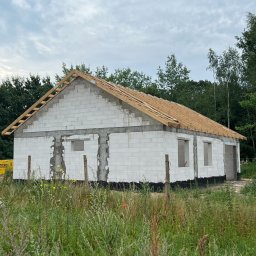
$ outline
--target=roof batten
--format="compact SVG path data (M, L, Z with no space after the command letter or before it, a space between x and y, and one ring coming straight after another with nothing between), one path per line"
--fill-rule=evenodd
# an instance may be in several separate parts
M85 73L75 70L73 70L53 88L51 89L3 131L1 135L9 135L41 109L50 101L55 97L71 83L73 79L80 77L90 82L96 86L133 107L161 123L167 126L171 127L184 129L210 134L237 139L246 139L245 137L234 131L182 105L140 92L129 88L114 84Z

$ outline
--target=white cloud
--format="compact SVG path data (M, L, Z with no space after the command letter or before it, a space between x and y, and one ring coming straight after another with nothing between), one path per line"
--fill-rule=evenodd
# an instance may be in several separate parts
M46 54L50 54L54 52L55 48L50 46L51 45L47 45L45 41L46 41L46 40L40 37L33 35L31 35L28 39L31 41L32 45L35 49L40 55Z
M207 57L208 48L212 48L219 52L234 44L236 35L240 34L245 26L246 13L256 11L256 3L249 0L240 1L236 0L217 1L194 0L188 1L184 0L176 1L163 0L160 4L153 0L114 0L110 1L96 0L92 1L86 0L65 0L61 1L47 0L30 1L26 0L11 0L14 5L21 11L20 16L7 20L7 16L0 13L0 28L5 27L7 31L12 31L9 41L0 42L0 68L3 62L2 57L8 60L3 64L12 68L5 72L17 72L24 75L38 72L43 75L60 72L62 61L75 64L86 63L92 66L107 65L110 69L128 66L145 72L154 76L158 66L164 63L168 54L175 53L179 61L181 61L192 70L192 78L197 79L211 78L211 74L205 71L208 64ZM8 40L8 35L2 36L5 30L0 30L0 36ZM8 15L12 15L11 11Z
M1 17L0 19L0 31L5 32L6 32L6 23Z
M12 0L12 3L17 6L24 9L30 9L31 7L28 1L24 0Z
M73 26L77 25L84 24L89 20L91 21L96 17L100 18L99 14L100 15L102 11L102 7L94 1L77 0L77 1L64 0L62 1L51 1L47 7L48 11L41 14L44 19L50 21L51 24L63 26Z

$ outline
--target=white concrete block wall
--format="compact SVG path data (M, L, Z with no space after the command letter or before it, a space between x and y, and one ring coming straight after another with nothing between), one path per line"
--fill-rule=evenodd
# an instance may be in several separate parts
M33 138L14 138L14 171L13 175L14 179L27 179L28 161L28 155L32 156L31 157L31 171L34 178L38 178L49 179L50 175L50 159L52 156L52 151L51 145L53 145L53 137L35 137Z
M64 137L63 147L65 148L64 153L64 159L66 167L66 178L73 180L84 180L84 170L83 155L86 155L87 159L88 173L88 177L89 181L97 181L97 167L98 139L98 135L94 134L90 135L80 135L76 136L76 135L72 136ZM73 151L71 145L71 140L84 140L84 151Z
M193 136L185 134L179 134L161 131L153 131L149 132L142 132L110 134L109 147L110 145L109 166L110 171L108 181L115 182L164 182L165 178L165 154L169 154L169 156L171 167L171 182L194 179L193 156ZM189 139L189 167L178 167L178 138Z
M225 175L224 168L224 145L223 141L219 139L201 136L198 136L197 139L198 160L198 178L212 177L219 176L223 176ZM212 143L212 164L208 166L204 166L204 142L208 142Z
M166 136L171 137L171 140L174 147L174 155L171 157L175 159L172 161L171 174L170 174L172 182L179 181L193 180L195 175L194 172L194 165L193 146L193 135L191 135L180 133L171 133L171 135L168 135L168 132ZM189 146L189 163L188 167L179 167L178 164L178 139L181 139L188 140ZM172 172L173 169L173 174Z
M71 84L70 87L63 91L63 94L52 100L54 104L49 107L47 111L38 112L33 123L23 130L23 132L51 131L58 130L83 129L94 128L119 127L149 125L151 121L154 125L157 122L153 120L144 116L146 115L137 116L121 106L118 100L112 97L108 98L100 94L100 89L89 83L82 80L77 84Z
M179 181L194 180L193 147L193 135L160 131L146 132L122 133L110 134L109 139L109 157L108 161L109 171L109 176L108 181L113 182L164 182L165 178L165 154L169 154L170 164L170 172L171 182ZM28 155L31 155L31 168L35 178L50 179L50 159L53 154L53 137L34 137L30 138L15 138L14 145L14 179L27 179L27 163ZM97 158L98 150L98 134L92 134L90 135L81 135L67 136L63 138L64 154L63 155L66 167L66 178L76 180L84 180L83 154L87 156L89 181L93 181L97 180L97 170L98 162ZM233 140L224 140L201 136L197 136L198 162L198 177L201 178L225 175L224 166L224 157L223 153L225 144L230 145L236 145L239 154L239 143ZM189 141L189 167L178 167L178 139L185 139ZM212 142L212 166L204 166L204 142ZM71 148L71 141L77 139L84 140L84 151L73 151Z

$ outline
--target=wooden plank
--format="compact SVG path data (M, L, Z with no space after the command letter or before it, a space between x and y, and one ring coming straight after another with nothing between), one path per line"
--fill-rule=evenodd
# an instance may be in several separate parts
M84 171L84 182L87 187L89 185L88 180L88 169L87 160L87 156L85 155L83 155L83 159Z
M24 123L26 121L24 120L19 120L18 123Z
M32 110L34 111L38 111L40 108L37 107Z
M28 155L28 166L27 175L27 179L30 180L31 178L31 157L32 156Z
M142 112L161 123L171 127L187 129L192 131L196 131L239 139L246 139L245 137L205 117L198 114L195 117L195 112L179 105L175 103L171 103L165 100L161 100L155 97L150 96L134 90L110 83L106 81L85 73L75 70L73 70L53 88L50 90L25 112L2 132L3 136L7 132L13 132L14 130L10 131L11 127L15 126L18 121L24 117L31 117L29 116L25 116L40 105L43 105L42 101L48 101L55 97L58 93L60 91L70 84L70 79L80 76L88 81L94 80L99 88L123 101ZM190 121L194 118L200 120L196 123ZM178 117L175 115L175 111L179 113ZM180 121L180 122L175 118L176 116ZM38 109L31 114L33 115ZM173 111L168 111L169 108Z
M170 196L170 169L169 156L167 153L165 156L165 192L166 200L168 200L169 202Z
M9 132L13 133L14 131L15 130L9 131L11 128L13 126L20 120L25 117L32 117L30 116L32 115L28 116L28 115L41 101L45 100L48 96L49 95L53 92L54 92L56 88L57 88L61 85L73 75L73 74L77 71L73 70L54 87L52 88L44 95L35 103L29 108L21 115L15 120L7 127L3 130L1 134L4 135L11 135L5 133Z

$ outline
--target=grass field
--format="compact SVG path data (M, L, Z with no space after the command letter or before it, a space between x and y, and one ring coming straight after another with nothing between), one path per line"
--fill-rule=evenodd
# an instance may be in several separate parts
M71 183L48 183L44 182L21 184L15 183L10 180L2 180L0 184L0 255L222 255L256 255L256 205L255 184L250 185L243 189L243 194L237 194L228 187L215 191L208 189L177 189L171 192L171 197L169 201L160 193L151 193L146 185L142 190L138 191L131 190L123 192L111 191L107 189L94 188L89 190L82 186L78 186Z

